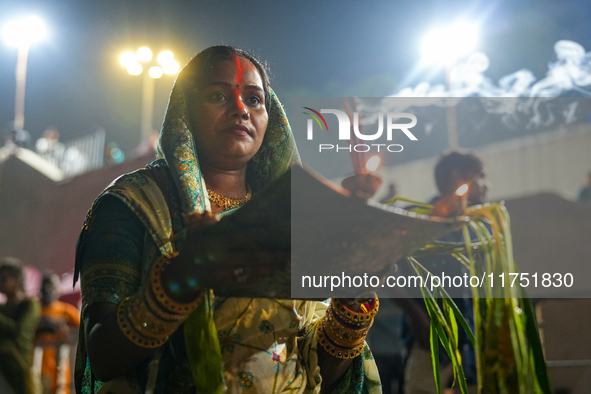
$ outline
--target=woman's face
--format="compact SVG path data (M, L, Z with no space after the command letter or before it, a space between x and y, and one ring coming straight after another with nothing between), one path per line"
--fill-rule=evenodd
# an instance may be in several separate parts
M263 140L268 121L268 116L265 106L265 98L262 80L257 69L249 60L239 57L222 61L204 77L197 90L190 108L192 130L200 163L224 170L235 170L244 168L250 159L258 152Z

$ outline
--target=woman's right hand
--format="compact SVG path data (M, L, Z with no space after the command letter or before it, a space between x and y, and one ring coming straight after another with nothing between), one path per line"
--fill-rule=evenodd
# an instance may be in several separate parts
M372 197L376 192L380 186L382 182L381 178L373 173L362 173L358 174L355 174L344 179L341 184L346 189L353 195L359 198L366 200Z

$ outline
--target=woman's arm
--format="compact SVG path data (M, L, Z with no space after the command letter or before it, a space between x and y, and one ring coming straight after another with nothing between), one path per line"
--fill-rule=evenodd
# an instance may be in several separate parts
M320 368L322 378L321 389L321 393L332 393L348 370L354 359L340 359L331 355L320 345L318 348L318 364Z
M318 364L320 368L322 378L321 389L321 393L332 393L339 384L341 380L351 366L353 359L343 359L335 357L326 351L322 346L318 346L317 350L318 352ZM347 304L352 310L359 311L359 305L352 305L348 303Z
M123 202L112 196L104 196L95 206L81 258L81 273L83 304L83 320L87 352L92 370L97 379L104 382L120 376L132 373L142 361L152 356L155 350L141 347L127 339L117 324L117 310L119 303L139 290L145 228L139 219Z
M365 337L373 322L373 317L377 312L379 305L378 299L332 299L322 324L317 327L317 335L319 340L318 353L318 363L322 378L321 393L332 393L339 385L353 362L355 358L345 358L337 357L338 352L358 354L357 357L361 357L360 353L365 345ZM343 349L334 341L341 341L348 342L347 348ZM342 336L346 330L349 334ZM342 312L346 309L350 312Z
M108 381L116 377L131 374L141 362L153 356L154 350L138 346L129 340L120 329L117 320L117 309L118 305L109 303L98 303L88 307L83 320L85 328L86 345L92 371L96 378L103 382Z

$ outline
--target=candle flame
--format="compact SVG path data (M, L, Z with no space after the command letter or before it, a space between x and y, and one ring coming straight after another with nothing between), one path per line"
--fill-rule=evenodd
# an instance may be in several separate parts
M456 194L459 196L463 196L468 190L469 188L468 184L463 184L456 190Z
M368 159L368 160L366 164L366 169L371 172L371 171L375 171L379 167L381 160L381 158L377 155L375 155Z

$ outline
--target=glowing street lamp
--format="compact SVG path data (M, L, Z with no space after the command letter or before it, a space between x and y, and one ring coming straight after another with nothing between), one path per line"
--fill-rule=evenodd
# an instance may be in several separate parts
M137 60L142 62L146 62L152 59L152 53L150 49L146 47L141 47L136 51Z
M151 67L148 72L149 76L154 79L159 79L163 74L164 73L161 67L157 67Z
M463 22L458 22L446 28L440 28L434 29L427 33L422 44L422 49L424 61L433 64L444 64L446 68L446 88L448 92L452 90L453 86L452 73L458 59L468 55L474 51L478 43L478 29L476 25ZM459 145L456 114L455 108L448 107L447 112L448 147L451 149L457 149Z
M22 130L24 126L25 93L28 53L31 44L44 38L46 34L45 24L37 17L30 16L25 18L8 23L2 30L2 35L6 44L18 48L18 53L16 71L16 84L15 107L14 130Z
M462 22L459 22L446 28L434 29L428 32L423 41L422 49L425 60L431 63L439 62L453 65L460 57L468 55L475 50L478 42L478 30L475 25Z
M179 63L175 61L173 53L169 51L163 51L157 57L158 66L146 67L148 72L144 73L144 66L140 63L147 63L153 59L153 53L148 47L141 47L135 53L128 51L121 54L119 59L122 66L125 67L130 75L138 75L143 74L142 112L141 129L142 137L140 142L147 142L153 130L152 124L154 101L154 88L155 90L154 80L162 77L163 74L177 74L180 68Z

